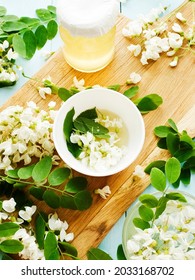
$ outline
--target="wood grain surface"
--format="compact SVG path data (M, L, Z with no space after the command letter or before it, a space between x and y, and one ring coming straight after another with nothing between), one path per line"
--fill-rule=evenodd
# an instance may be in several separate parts
M157 140L153 134L154 127L165 124L170 117L178 124L180 129L186 129L193 136L195 136L195 124L194 120L195 114L195 74L194 59L192 55L188 54L180 59L177 68L173 68L169 67L170 59L164 55L157 61L149 63L147 66L142 66L138 58L133 57L127 49L127 47L131 42L122 36L121 32L123 28L129 20L121 15L118 20L117 26L116 49L114 60L104 69L96 73L90 74L81 73L72 69L64 60L61 49L52 56L52 57L36 75L35 78L41 80L50 76L53 82L60 86L69 88L72 84L74 75L79 79L84 78L87 86L98 84L105 86L113 84L122 84L121 92L127 89L125 83L131 72L138 72L142 77L140 84L139 98L150 93L156 93L163 97L164 102L158 109L143 116L145 124L146 132L145 144L141 153L134 163L125 170L115 175L101 178L88 177L89 187L92 193L94 189L103 187L109 184L112 194L105 200L93 194L93 203L89 210L83 212L64 209L58 209L58 214L61 219L66 219L70 226L70 231L75 232L75 239L73 243L78 250L80 259L85 259L87 250L91 247L97 247L102 240L116 222L132 203L145 189L149 184L149 179L147 175L142 179L134 181L132 174L136 165L140 164L144 167L153 160L166 158L168 155L166 152L156 148ZM37 92L36 87L40 85L37 81L29 80L22 88L1 107L1 110L8 106L17 104L25 106L27 101L32 100L43 109L47 109L47 104L52 100L56 101L59 108L62 103L56 95L48 96L46 100L41 99ZM192 19L192 3L188 2L181 10L186 18ZM38 206L49 213L54 211L41 202L37 202ZM173 20L175 23L175 18L169 19L170 25Z

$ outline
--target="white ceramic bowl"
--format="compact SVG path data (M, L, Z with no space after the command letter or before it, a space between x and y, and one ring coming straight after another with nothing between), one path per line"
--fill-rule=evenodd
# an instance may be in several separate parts
M73 169L83 174L91 176L106 176L114 174L119 172L123 170L129 166L137 157L141 151L144 143L145 135L145 128L142 116L140 112L132 101L122 94L112 90L104 88L98 88L94 89L90 89L82 91L76 94L71 97L63 104L58 113L55 119L54 125L53 132L54 143L57 151L62 160ZM99 172L85 166L69 152L64 135L63 130L63 126L64 120L67 114L74 106L75 112L75 118L84 111L95 107L100 110L104 110L112 112L122 119L127 130L127 134L128 139L127 144L127 150L126 154L119 162L116 166L114 166L108 170Z

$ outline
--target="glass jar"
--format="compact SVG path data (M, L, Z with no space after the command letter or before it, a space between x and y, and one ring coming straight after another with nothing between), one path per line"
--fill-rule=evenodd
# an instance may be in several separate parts
M75 69L84 72L95 72L102 69L110 63L114 55L114 51L116 27L116 22L119 12L119 0L114 0L59 0L57 7L57 15L59 23L59 31L64 44L63 49L63 53L67 63Z
M133 219L139 216L139 207L143 204L138 200L130 209L123 226L122 239L122 244L125 256L127 260L138 259L140 254L144 256L146 260L150 260L155 258L150 258L151 256L147 256L147 254L143 253L143 249L147 248L147 244L146 246L141 248L137 258L136 258L129 252L128 247L128 240L135 242L135 239L139 243L140 237L132 238L138 233L133 223ZM179 229L182 222L183 222L183 225L188 224L192 219L188 214L195 216L195 197L190 194L183 191L175 191L182 195L186 198L187 202L182 202L175 200L179 205L172 206L168 211L166 208L162 215L165 213L169 216L172 212L177 218L175 220L175 224L177 224L176 228L174 224L171 224L171 230L170 232L174 232L175 229ZM186 214L182 216L183 219L187 219L185 221L181 219L181 215L179 217L179 213L182 209L182 207L188 206L193 207L190 209L186 209L185 212ZM153 234L153 238L158 237L159 243L162 247L163 243L159 235L156 231L154 236ZM170 256L167 251L165 254L166 259L179 259L174 257L170 254ZM162 192L158 192L151 194L154 195L157 199L162 196ZM177 231L173 235L173 239L178 237L178 243L180 239L177 235ZM169 227L167 223L164 230L168 233ZM158 229L159 227L159 222L156 223L156 219L154 223ZM183 242L185 241L184 237L182 234ZM168 193L170 194L173 192L169 191ZM184 252L187 248L183 248ZM170 233L169 238L172 237ZM167 247L169 245L167 241ZM180 246L177 244L178 248ZM154 247L155 251L157 249ZM166 222L166 219L163 220ZM194 233L194 229L192 233ZM181 256L179 253L179 257ZM160 257L157 259L161 259ZM186 244L187 247L187 241ZM152 245L151 248L152 251ZM182 233L182 228L181 231Z

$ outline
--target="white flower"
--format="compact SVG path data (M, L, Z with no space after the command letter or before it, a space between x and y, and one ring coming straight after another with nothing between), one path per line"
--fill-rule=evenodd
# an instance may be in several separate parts
M40 98L46 99L46 95L45 97L46 94L51 95L52 91L50 87L38 87L38 91L40 96L42 97Z
M186 18L184 18L181 12L179 12L176 14L176 18L183 23L186 23L187 19L186 21Z
M8 214L3 212L0 212L0 224L2 220L6 220L8 218Z
M128 84L132 83L135 84L139 83L141 81L141 77L138 73L134 72L133 71L130 75L130 78L131 79L127 80Z
M57 230L61 230L62 228L63 223L58 217L57 213L54 214L50 216L49 217L48 224L50 229L55 231Z
M4 40L3 43L0 44L0 51L5 51L9 46L9 42L6 40Z
M173 31L182 35L184 33L182 28L181 27L178 23L174 23L174 26L173 24L172 29Z
M8 59L9 60L15 59L14 60L18 58L18 54L15 52L10 48L6 55Z
M141 35L142 31L143 24L139 21L135 21L137 20L129 22L127 26L126 27L122 29L122 32L123 36L131 38L131 37L135 37Z
M173 50L169 51L166 53L168 57L169 55L170 57L175 55L176 51L177 50Z
M32 220L32 216L36 211L37 207L35 205L31 206L33 207L25 206L25 210L20 210L19 212L19 216L24 220L30 222Z
M136 45L132 44L126 48L131 52L133 52L133 53L135 57L139 55L141 52L141 45L139 44Z
M175 58L174 56L174 58L170 64L168 64L172 67L176 67L178 63L178 59L179 59L177 55Z
M6 212L11 213L15 211L16 202L15 202L14 198L12 198L8 200L4 200L2 203L2 207Z
M95 194L99 194L103 199L106 199L111 193L110 187L108 185L106 186L101 189L99 188L95 190Z
M189 28L185 34L185 38L188 40L194 39L193 38L194 34L193 29L194 28Z
M27 107L25 108L17 105L8 107L0 113L0 159L1 157L0 165L0 169L7 170L16 167L16 163L23 161L25 165L31 162L31 158L34 156L39 158L44 155L48 155L53 156L54 152L54 144L52 139L53 122L55 118L56 112L51 108L48 112L39 109L39 107L32 101L27 103ZM49 105L53 107L54 103Z
M145 174L143 167L139 165L138 164L135 168L135 172L134 170L133 175L139 178L144 178Z
M21 228L23 229L20 229L14 234L13 239L15 239L21 241L24 247L24 248L20 253L19 251L19 255L22 259L33 260L43 260L45 259L44 255L44 251L39 249L38 245L35 238L31 233L30 231L28 232L25 228Z
M170 47L174 49L177 49L181 47L183 43L183 37L182 37L178 34L176 33L168 32L168 36L169 42Z
M76 88L80 91L84 90L85 89L85 85L84 87L85 83L85 80L84 79L78 80L76 76L73 78L73 83Z

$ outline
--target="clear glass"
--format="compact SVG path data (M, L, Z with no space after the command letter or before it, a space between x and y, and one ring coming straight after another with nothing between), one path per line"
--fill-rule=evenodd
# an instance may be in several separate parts
M110 31L103 35L95 38L89 38L78 36L72 36L68 30L61 25L59 29L61 37L64 43L63 50L64 57L68 64L75 69L82 72L95 72L100 70L107 66L112 60L114 55L115 36L116 30L116 25Z
M122 237L122 244L125 256L127 259L127 261L131 257L128 251L127 246L127 242L136 232L135 227L133 223L133 219L136 217L140 217L139 216L138 208L142 205L140 201L138 199L138 203L137 201L134 206L131 207L129 212L125 220L123 228ZM190 205L195 208L195 197L188 193L181 191L177 190L176 192L180 193L184 195L187 201L187 204ZM158 198L160 197L162 193L158 192L151 194Z

